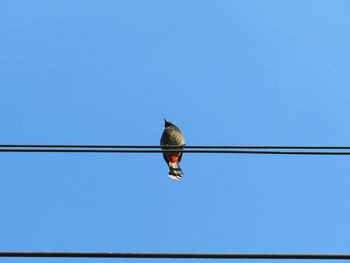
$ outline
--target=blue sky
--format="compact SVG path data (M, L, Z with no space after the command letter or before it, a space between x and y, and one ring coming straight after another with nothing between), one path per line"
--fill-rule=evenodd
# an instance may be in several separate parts
M350 145L349 111L350 107L350 2L345 0L327 1L312 0L300 1L178 1L80 1L1 0L0 5L0 87L1 143L98 144L132 144L153 145L159 143L165 117L182 128L188 145ZM185 176L181 182L173 181L167 177L167 167L159 154L65 154L1 153L0 158L1 184L0 251L96 251L284 253L349 253L350 235L349 178L349 156L276 156L185 154L182 164ZM72 260L0 259L1 262L103 262L99 260ZM115 262L134 262L138 260L116 260Z

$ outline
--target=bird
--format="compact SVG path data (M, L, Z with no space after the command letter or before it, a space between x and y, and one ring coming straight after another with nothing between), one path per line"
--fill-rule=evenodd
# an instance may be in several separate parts
M169 121L164 118L165 123L164 124L164 130L161 137L160 144L161 146L163 150L170 149L162 147L163 146L180 146L173 149L182 149L185 144L185 140L183 135L178 127ZM178 180L182 178L183 174L179 164L182 158L182 152L171 152L163 152L163 157L169 168L169 172L168 174L171 179Z

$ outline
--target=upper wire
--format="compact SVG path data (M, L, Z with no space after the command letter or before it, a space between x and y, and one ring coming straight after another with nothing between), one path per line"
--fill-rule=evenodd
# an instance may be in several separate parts
M144 258L163 259L167 258L176 259L222 259L220 260L227 259L293 259L316 260L314 259L323 260L350 260L350 254L271 254L239 253L154 253L132 252L21 252L17 251L15 252L0 252L0 257L43 258Z
M106 145L68 144L0 144L0 148L98 148L133 149L148 149L171 148L199 149L316 149L339 150L350 150L350 146L286 146L278 145L274 146L260 145L227 145L229 146L221 145L189 145L180 146L176 145L167 145L169 146L161 145Z

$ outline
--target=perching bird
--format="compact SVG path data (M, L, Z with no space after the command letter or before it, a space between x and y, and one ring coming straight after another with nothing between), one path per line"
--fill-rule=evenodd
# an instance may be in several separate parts
M170 122L164 119L165 123L165 128L162 134L160 142L161 146L184 146L185 142L184 136L182 134L179 128ZM182 178L183 174L179 164L181 160L182 156L182 152L163 152L163 157L167 164L169 168L169 177L173 179L178 180ZM178 147L173 149L179 149ZM165 147L161 149L166 149Z

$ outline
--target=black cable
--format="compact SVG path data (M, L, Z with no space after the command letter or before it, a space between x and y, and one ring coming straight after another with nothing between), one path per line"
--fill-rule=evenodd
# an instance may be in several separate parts
M176 149L176 152L193 153L204 153L227 154L265 154L274 155L278 154L287 155L350 155L350 152L342 151L338 152L330 151L322 151L324 152L316 151L277 151L255 150L213 150L209 149L205 150L188 150ZM157 150L129 149L37 149L11 149L0 149L0 152L30 152L53 153L153 153L174 152L174 149Z
M325 260L350 260L350 254L258 254L250 253L252 254L228 253L145 253L123 252L0 252L0 257L15 257L38 258L153 258L162 259L166 258L177 259L301 259L308 260L312 259Z
M125 149L158 149L163 146L157 145L90 145L68 144L0 144L0 148L113 148L118 149L116 148ZM342 150L350 149L350 146L245 146L241 145L229 146L191 146L185 145L184 148L189 149L320 149L337 150L344 149ZM173 145L168 147L174 147Z

